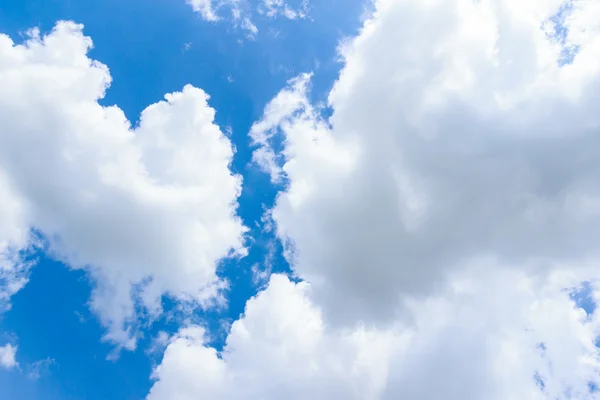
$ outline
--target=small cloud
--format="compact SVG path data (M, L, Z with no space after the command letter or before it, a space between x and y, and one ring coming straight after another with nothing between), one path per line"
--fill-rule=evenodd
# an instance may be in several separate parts
M7 344L0 348L0 367L7 369L12 369L18 366L18 362L16 360L16 355L17 347L10 344Z
M288 3L283 0L263 0L262 5L258 13L265 14L269 17L273 18L279 16L283 16L287 18L292 20L299 19L303 19L308 16L309 8L309 0L303 0L300 5L296 8L290 7Z
M254 39L259 30L250 18L251 13L237 0L222 0L218 1L208 0L186 0L187 4L206 21L215 22L222 20L222 18L216 13L221 9L229 9L231 13L231 18L235 27L239 27L246 32L246 36L250 39ZM184 51L187 50L184 45Z
M272 27L268 29L268 35L276 39L277 38L278 38L281 33L281 31Z
M153 339L149 347L146 352L148 354L155 354L162 353L169 343L170 339L170 335L164 331L160 331Z
M50 367L56 364L56 361L52 358L48 357L48 358L37 361L31 364L30 370L28 374L28 378L32 380L38 380L41 376L46 374L50 372Z
M183 47L182 51L185 52L187 52L190 48L192 44L191 42L188 42L184 44Z
M258 29L255 24L251 21L250 17L237 5L232 8L231 12L232 18L236 27L240 27L246 32L249 39L255 39L257 32L258 34Z
M194 11L200 14L203 19L207 21L218 21L219 17L216 15L215 10L212 3L212 0L187 0L187 4L191 6Z
M251 268L252 274L252 279L255 286L262 287L267 284L272 273L273 266L273 262L275 255L276 249L275 245L273 241L269 241L266 247L266 253L264 261L262 264L258 263L254 264Z
M86 321L86 319L84 315L80 312L79 311L75 311L74 313L77 318L80 324L81 323L85 323Z
M251 20L246 17L242 19L241 24L242 29L244 29L247 33L248 38L253 40L258 32L258 29L255 24L253 24Z

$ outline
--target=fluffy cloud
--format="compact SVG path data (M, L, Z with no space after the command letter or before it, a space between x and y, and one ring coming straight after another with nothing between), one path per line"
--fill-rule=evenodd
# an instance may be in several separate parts
M199 13L202 17L204 19L208 21L216 21L220 18L215 14L214 4L213 6L212 0L186 0L187 4L189 4L195 12Z
M264 118L255 125L252 136L266 142L275 130L284 136L284 151L278 156L267 146L260 147L255 156L273 173L289 181L289 188L280 195L272 214L281 238L287 243L287 256L297 274L312 283L314 294L330 318L342 323L359 319L380 324L395 319L406 298L428 296L453 272L484 257L543 275L558 265L592 263L600 255L594 239L600 234L599 143L600 26L587 15L598 15L598 7L589 2L573 2L569 9L561 8L561 2L469 1L381 1L377 2L374 17L366 22L359 36L341 47L346 63L328 99L334 115L326 122L306 100L306 85L297 79L266 108ZM565 47L579 50L570 64L561 65ZM288 98L289 110L277 102ZM566 38L553 33L567 30Z
M220 301L219 290L227 285L216 276L217 263L225 256L244 252L243 237L245 229L235 212L242 178L232 174L229 167L233 154L231 143L213 122L215 112L207 103L209 97L201 90L188 85L180 92L167 94L164 100L145 109L134 129L117 106L102 107L99 103L111 81L107 66L86 57L93 42L82 34L82 25L60 21L49 35L41 37L34 29L25 43L16 46L6 35L0 35L0 118L3 122L0 131L0 216L4 216L0 229L0 250L6 298L24 283L23 268L14 255L28 246L28 231L32 228L40 231L47 240L47 252L74 268L86 268L97 283L91 304L109 330L106 338L132 348L136 341L130 324L135 323L135 303L151 314L160 311L162 294L207 305Z
M11 369L19 365L16 360L16 355L17 347L10 344L5 345L0 347L0 367L7 369Z
M559 282L539 285L517 271L495 271L484 275L472 274L455 279L449 289L411 308L413 319L384 330L371 329L361 326L351 330L338 330L328 326L320 310L310 299L311 286L307 283L293 284L285 276L273 275L267 290L248 302L244 317L233 324L226 346L220 355L205 345L205 330L196 326L184 328L172 340L153 376L158 380L149 393L148 400L184 400L201 398L220 399L332 399L470 399L556 399L570 392L571 398L581 399L592 398L600 369L600 355L593 342L600 331L598 314L587 315L559 288L566 283L564 274L553 277Z
M301 0L296 6L292 6L288 2L281 0L263 0L255 2L244 0L186 0L186 3L205 20L213 22L223 19L223 10L228 11L231 15L231 19L234 25L244 30L249 38L254 39L259 30L252 20L254 11L272 18L281 16L293 20L307 18L309 10L309 0Z
M377 0L373 16L366 21L359 35L339 47L345 64L328 98L333 114L327 119L309 102L310 74L297 77L269 105L249 134L257 147L254 158L277 182L287 183L270 213L294 273L306 282L297 284L275 275L266 290L248 303L244 317L234 323L222 355L207 347L202 327L186 327L172 339L154 376L157 380L149 395L149 400L210 398L219 399L257 398L444 399L590 399L599 397L598 312L584 309L570 295L582 281L592 281L589 296L598 301L600 211L599 170L600 6L589 1L441 0Z

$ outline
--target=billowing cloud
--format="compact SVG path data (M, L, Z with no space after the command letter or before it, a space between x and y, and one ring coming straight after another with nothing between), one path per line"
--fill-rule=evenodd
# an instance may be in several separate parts
M587 315L555 284L540 286L519 272L495 270L483 276L469 276L454 280L452 288L411 308L413 319L382 330L362 326L349 330L337 330L326 323L320 310L310 299L311 286L306 283L293 284L285 276L273 275L269 287L255 298L248 302L244 317L233 324L226 346L220 355L206 345L204 329L197 326L186 327L172 338L161 363L154 372L155 383L148 396L148 400L184 400L202 398L233 400L244 398L269 399L421 399L442 398L454 400L554 399L569 393L573 399L593 398L600 370L600 355L593 342L600 331L598 314ZM562 285L565 276L555 276Z
M5 345L0 347L0 367L7 369L12 369L18 366L18 362L16 361L16 357L17 347L10 344Z
M207 347L202 328L189 326L173 337L156 372L149 400L197 398L199 393L214 399L262 398L367 399L597 399L599 386L598 313L585 308L571 295L583 281L591 282L588 295L597 303L600 220L600 112L600 6L590 1L436 0L379 0L358 36L339 46L345 64L328 98L333 116L326 118L309 102L310 75L299 75L269 104L249 135L258 148L253 159L285 187L270 213L295 275L305 283L293 283L283 276L274 276L266 290L248 303L244 317L234 323L222 355Z
M160 310L162 294L206 305L221 301L220 290L227 285L215 275L220 258L244 252L243 237L245 229L235 212L242 178L231 173L229 166L233 156L232 144L213 122L215 111L207 104L209 96L201 90L188 85L180 92L167 94L164 101L151 105L142 112L138 126L132 127L118 106L102 106L98 103L111 81L107 66L86 57L93 42L82 34L82 25L60 21L51 33L43 37L34 29L23 44L17 46L5 35L0 35L0 121L0 215L4 216L0 229L0 251L6 298L24 284L25 276L15 254L28 246L28 231L33 228L45 236L48 253L71 266L88 270L96 283L91 304L109 330L106 338L128 347L134 347L135 303L153 315Z
M342 46L345 65L328 99L334 115L325 122L306 100L306 85L293 81L265 110L264 118L254 126L253 137L272 137L274 120L285 145L279 156L267 145L259 148L255 157L268 165L270 151L284 161L267 168L289 182L289 188L280 195L272 215L296 274L312 283L313 289L328 316L341 322L361 319L379 324L396 318L400 303L411 297L428 296L451 274L483 257L543 275L557 266L594 263L600 255L594 239L600 234L599 137L600 34L598 24L586 16L597 12L591 2L574 2L569 10L561 9L561 2L465 1L381 1L358 37ZM547 31L559 12L566 13L562 18L566 37L560 39ZM579 49L571 64L561 62L565 47ZM277 102L285 97L292 106L286 117L276 111L286 108Z

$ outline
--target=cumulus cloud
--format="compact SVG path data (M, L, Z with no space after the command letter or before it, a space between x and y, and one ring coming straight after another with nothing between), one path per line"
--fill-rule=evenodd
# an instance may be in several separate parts
M272 100L249 134L257 148L253 159L284 187L270 213L294 273L303 284L275 275L266 290L248 302L244 316L233 325L222 354L207 346L204 329L190 325L173 337L153 375L156 380L148 399L195 399L199 393L214 399L262 398L367 399L598 399L600 358L596 340L600 336L597 310L583 309L573 294L585 280L594 303L599 300L598 277L600 215L599 166L600 6L590 1L438 0L376 0L375 10L356 37L339 46L345 64L328 98L333 116L326 118L309 102L310 75L300 75Z
M226 346L221 354L206 345L204 329L197 326L186 327L172 338L161 363L154 372L155 383L148 396L149 400L178 399L196 399L199 393L210 399L307 399L429 399L433 398L460 399L561 399L565 392L578 399L593 398L600 365L600 356L594 342L600 328L598 314L586 315L556 283L564 284L567 277L559 275L554 277L557 282L539 285L518 271L495 271L484 275L471 274L454 280L451 288L411 308L415 320L382 330L360 326L350 330L337 330L327 324L319 308L310 299L311 286L306 283L293 284L285 276L273 275L268 288L247 304L244 317L233 324Z
M279 235L287 246L287 256L297 274L312 283L315 295L329 317L340 322L362 319L377 324L396 319L400 304L410 297L428 296L452 273L484 256L542 275L558 265L592 263L600 254L594 238L600 233L599 142L598 87L600 83L600 25L588 17L599 9L590 2L574 2L566 12L561 2L465 1L381 1L357 38L340 46L346 64L328 98L334 115L324 121L307 102L306 85L293 81L265 110L264 118L255 125L251 136L268 139L276 129L284 148L279 154L272 146L260 146L254 157L273 174L280 172L290 186L280 195L272 213ZM547 27L559 12L566 13L562 29L568 32L560 41ZM576 46L579 50L570 64L560 63L565 46ZM287 116L282 115L281 98L289 98Z
M5 345L0 347L0 366L6 369L10 369L14 368L18 366L18 362L16 361L16 357L17 347L10 344Z
M160 311L162 294L206 305L221 301L220 292L227 284L216 276L217 264L222 257L244 253L243 237L245 229L235 212L242 178L231 173L229 166L233 156L231 143L213 122L215 112L208 104L209 95L189 85L180 92L167 94L164 101L151 105L142 112L138 126L132 127L118 106L102 106L98 103L109 86L111 78L107 66L86 57L93 42L82 34L82 25L60 21L49 35L42 36L34 29L23 44L15 45L8 36L0 35L0 118L3 122L0 131L0 215L5 215L0 228L0 252L6 297L23 285L25 278L15 254L29 246L28 233L32 227L44 235L48 253L72 267L89 271L96 284L91 304L109 330L105 338L131 348L135 345L135 308L138 304L151 315Z

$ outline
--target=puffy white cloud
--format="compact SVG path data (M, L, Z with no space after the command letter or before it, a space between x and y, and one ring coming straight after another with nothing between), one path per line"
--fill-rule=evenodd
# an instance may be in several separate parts
M47 37L33 30L25 43L16 46L6 35L0 35L0 118L3 122L0 131L0 215L7 216L0 225L0 252L4 258L2 266L3 276L21 278L7 279L8 295L25 282L18 265L11 261L16 251L27 247L27 232L32 227L42 232L48 242L48 252L72 267L88 269L97 284L90 303L109 330L106 338L129 347L134 346L135 336L130 324L135 323L134 303L138 303L151 315L160 310L162 294L207 305L221 301L220 290L227 284L216 276L217 263L225 256L244 253L243 237L245 229L235 212L242 178L232 174L229 167L233 154L231 143L213 122L215 112L207 103L209 96L201 90L188 85L180 92L167 94L164 101L151 105L142 112L138 126L132 127L118 106L103 107L99 103L111 81L107 66L86 57L93 42L82 34L82 25L61 21Z
M18 366L18 362L16 361L16 357L17 347L10 344L5 345L0 347L0 367L7 369L11 369Z
M599 399L599 311L583 310L569 294L583 281L591 281L590 295L597 303L600 220L599 164L600 6L590 1L442 0L377 0L373 16L366 21L359 35L339 47L346 63L328 98L333 114L328 120L308 101L309 75L298 76L269 104L249 134L257 147L254 160L286 187L270 213L294 273L306 282L296 284L281 276L273 276L267 289L248 303L244 317L234 323L222 355L207 346L202 327L185 327L173 338L153 376L157 380L148 397L152 400L173 399L303 398L326 399Z
M155 383L148 396L148 400L227 399L255 398L260 399L399 399L546 399L562 398L567 392L575 399L595 398L590 388L598 384L600 356L593 342L600 331L598 313L587 316L555 282L541 286L520 272L495 270L483 275L472 274L455 279L451 287L443 293L411 307L413 319L384 330L371 329L359 326L350 330L338 330L328 325L319 309L310 299L311 286L306 283L293 284L285 276L273 275L269 287L248 303L244 317L233 324L226 346L221 354L205 345L205 332L201 327L193 326L185 328L172 338L161 363L154 372ZM564 285L566 276L555 276Z
M596 20L585 17L598 11L591 2L573 2L571 8L561 11L567 35L561 39L548 33L563 2L472 1L468 0L438 1L381 0L358 36L340 47L346 63L328 99L334 115L326 122L306 100L306 85L295 80L266 108L264 118L255 125L251 136L268 140L275 128L284 136L281 156L263 144L254 157L290 183L271 212L296 274L312 283L314 294L329 318L342 322L360 319L381 324L394 319L406 297L429 295L454 271L484 256L543 275L556 265L592 262L600 255L594 239L600 234L599 135L600 37ZM577 46L578 52L569 65L559 63L565 46Z

